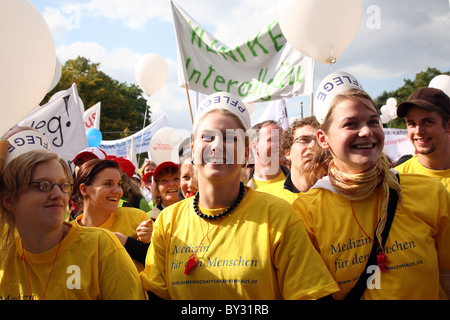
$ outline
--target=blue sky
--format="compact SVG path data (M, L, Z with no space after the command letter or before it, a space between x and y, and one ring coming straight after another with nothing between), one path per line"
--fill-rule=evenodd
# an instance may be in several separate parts
M169 0L30 0L46 19L54 37L57 57L63 63L80 55L100 64L100 69L118 81L134 83L134 66L141 56L147 53L157 53L165 59L169 68L169 77L165 85L149 99L153 120L165 113L169 115L169 126L191 130L190 118L185 89L178 86L176 43ZM346 71L358 78L367 92L375 98L384 91L392 91L403 85L403 79L413 79L416 73L434 67L444 72L450 71L450 0L363 0L363 14L361 25L355 38L334 66L332 71ZM277 9L278 2L273 0L174 0L199 24L218 39L230 46L241 43L278 18ZM300 117L300 100L304 105L304 117L309 115L309 97L298 97L287 100L289 117ZM315 67L314 82L316 87L325 76L330 73L330 66L316 62ZM266 104L256 104L251 120L256 120L265 108ZM378 10L377 25L373 25L373 7ZM191 103L195 103L195 94L190 92Z

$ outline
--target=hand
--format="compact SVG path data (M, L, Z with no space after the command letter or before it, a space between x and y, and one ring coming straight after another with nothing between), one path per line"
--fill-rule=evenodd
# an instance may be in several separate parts
M152 234L153 228L153 222L150 218L149 220L141 222L137 229L136 228L138 239L138 240L144 243L150 243L151 241Z

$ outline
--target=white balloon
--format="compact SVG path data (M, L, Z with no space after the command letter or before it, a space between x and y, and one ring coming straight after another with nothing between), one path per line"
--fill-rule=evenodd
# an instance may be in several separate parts
M389 122L390 120L390 118L388 114L381 114L380 117L381 122L384 124Z
M56 64L54 72L54 76L51 83L47 93L51 91L58 83L61 77L62 73L62 65L57 56L56 58Z
M164 85L168 78L168 68L167 64L163 58L157 54L153 53L148 53L140 58L136 65L135 70L135 77L138 84L146 95L150 96L160 89Z
M394 109L390 110L389 115L390 119L393 120L397 118L397 109L395 106Z
M391 97L387 99L386 104L388 110L394 110L392 109L396 108L397 104L397 100L395 98Z
M322 123L335 96L349 89L355 88L363 90L362 86L356 78L352 75L346 72L338 71L340 72L334 72L325 77L321 82L318 87L316 91L313 104L313 108L314 114L318 121Z
M387 112L387 106L385 105L383 105L380 109L381 114L386 114Z
M53 38L49 28L39 11L28 0L16 0L12 1L0 1L0 19L1 23L0 32L1 45L0 56L0 97L2 116L0 127L0 136L21 120L41 102L48 90L54 75L56 60L55 48Z
M153 135L149 145L149 150L151 158L157 165L165 161L171 161L175 163L179 163L178 148L177 146L186 138L190 136L190 132L184 129L175 129L171 127L163 127L156 131Z
M339 59L342 54L354 38L359 28L361 22L363 5L361 0L279 0L278 7L279 21L282 32L289 43L295 48L306 55L322 63L329 63Z
M439 89L443 91L450 97L450 76L448 75L439 75L435 77L430 81L429 86L430 87Z

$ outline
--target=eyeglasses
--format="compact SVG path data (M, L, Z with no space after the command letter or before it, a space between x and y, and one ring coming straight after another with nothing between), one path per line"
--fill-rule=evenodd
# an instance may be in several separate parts
M298 137L293 140L293 144L298 143L300 143L306 146L308 146L312 141L316 141L316 137L313 135L309 135L307 136L303 135Z
M39 190L42 192L50 192L56 184L57 185L58 185L60 189L63 193L69 193L71 192L73 188L73 184L70 183L66 181L60 184L56 183L53 183L53 185L50 181L46 180L42 180L44 181L36 182L32 182L28 183L29 185L32 184L38 184Z

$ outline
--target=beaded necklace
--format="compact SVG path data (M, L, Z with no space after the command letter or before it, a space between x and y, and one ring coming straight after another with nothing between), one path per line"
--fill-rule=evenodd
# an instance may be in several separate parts
M238 196L234 203L228 208L221 213L213 216L202 214L198 206L199 194L198 190L195 196L193 202L194 211L196 212L198 216L205 219L214 220L219 220L212 229L207 232L203 237L199 245L195 251L191 255L186 263L186 267L184 272L187 276L193 268L194 269L197 265L197 262L195 258L198 250L201 246L204 240L208 235L211 231L215 229L227 215L231 213L234 208L236 208L243 198L245 193L245 188L244 184L240 181L240 191Z

